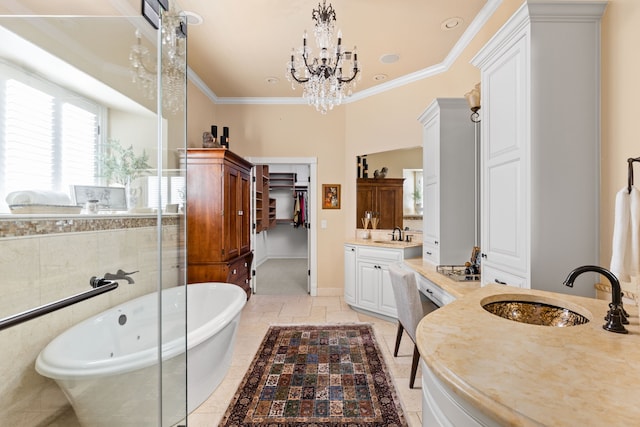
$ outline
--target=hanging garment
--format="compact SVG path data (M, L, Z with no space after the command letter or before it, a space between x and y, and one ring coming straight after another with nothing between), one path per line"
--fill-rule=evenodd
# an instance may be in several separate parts
M294 196L294 204L293 221L293 225L296 229L299 225L299 223L301 214L300 209L300 205L298 197Z
M305 197L306 193L304 192L298 192L298 197L300 205L300 213L301 211L300 224L302 225L306 224L307 219L306 210L306 205L307 205Z
M625 187L616 194L615 205L614 224L611 262L610 267L611 272L621 281L629 282L633 276L640 276L640 190L632 186L629 193L629 187Z

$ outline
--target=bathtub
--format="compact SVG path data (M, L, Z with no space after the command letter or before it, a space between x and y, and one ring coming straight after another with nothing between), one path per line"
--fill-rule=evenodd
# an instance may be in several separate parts
M162 368L159 364L158 334L158 293L147 294L119 305L75 325L52 340L39 354L35 366L38 373L55 380L70 402L82 426L158 426L160 417L158 397L162 388L162 425L170 426L184 419L185 411L190 413L206 400L221 382L229 368L241 312L246 302L246 294L239 286L223 283L201 283L187 286L186 295L187 312L185 316L185 286L162 290ZM186 358L185 353L185 318L188 326ZM185 381L185 364L188 376Z

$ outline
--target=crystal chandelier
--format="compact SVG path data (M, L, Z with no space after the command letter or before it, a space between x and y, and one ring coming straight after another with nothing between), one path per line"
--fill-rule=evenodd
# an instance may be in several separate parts
M290 62L287 67L286 77L292 84L292 89L296 87L295 82L300 83L303 88L303 97L307 99L309 105L314 105L318 111L324 114L335 106L340 105L344 97L351 95L353 88L356 84L356 76L361 77L356 48L350 52L343 49L341 31L338 31L337 37L334 36L336 14L331 4L327 8L325 0L322 5L318 4L318 9L313 9L312 18L315 22L314 34L319 51L319 57L310 59L311 49L307 44L307 35L306 30L303 36L303 46L296 50L292 49ZM351 68L351 75L343 75L343 69Z
M186 54L186 36L185 31L186 23L180 15L174 11L164 12L163 10L161 24L161 56L162 103L163 109L173 114L183 109L185 92ZM137 41L131 48L129 57L133 82L139 85L147 99L155 99L157 88L157 66L148 49L141 44L141 32L137 29L135 33Z

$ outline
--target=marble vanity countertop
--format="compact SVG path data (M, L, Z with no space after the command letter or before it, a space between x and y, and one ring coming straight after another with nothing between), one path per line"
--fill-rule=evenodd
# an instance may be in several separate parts
M606 332L602 327L608 307L607 301L536 290L514 288L491 284L471 292L451 303L425 316L418 326L417 334L418 348L423 359L439 379L461 397L502 425L517 426L565 426L638 425L640 418L640 331L637 306L624 306L630 314L629 335ZM482 300L498 294L522 294L535 295L537 299L558 305L558 302L586 316L590 321L586 324L561 328L526 324L504 319L489 313L482 308Z
M422 242L418 241L417 242L393 241L389 239L374 239L376 238L369 239L365 239L353 238L345 241L346 244L351 244L368 246L386 248L392 248L396 249L400 248L404 249L405 248L418 247L422 246Z
M440 287L452 296L458 299L480 288L480 281L456 281L436 271L436 266L430 263L425 261L421 258L404 259L405 264Z

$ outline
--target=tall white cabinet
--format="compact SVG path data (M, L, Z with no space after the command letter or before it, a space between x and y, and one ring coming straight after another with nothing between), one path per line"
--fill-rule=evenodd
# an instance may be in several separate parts
M469 260L475 241L476 227L475 220L476 180L474 123L470 119L471 112L465 99L461 98L439 98L434 100L418 118L423 127L423 198L424 202L423 221L423 259L435 265L450 264L460 265Z
M482 284L495 283L560 292L569 291L562 283L569 272L577 266L598 263L599 141L600 20L607 2L557 2L528 0L480 51L471 62L481 69L482 104L481 217ZM593 279L590 285L576 285L574 292L593 297Z

